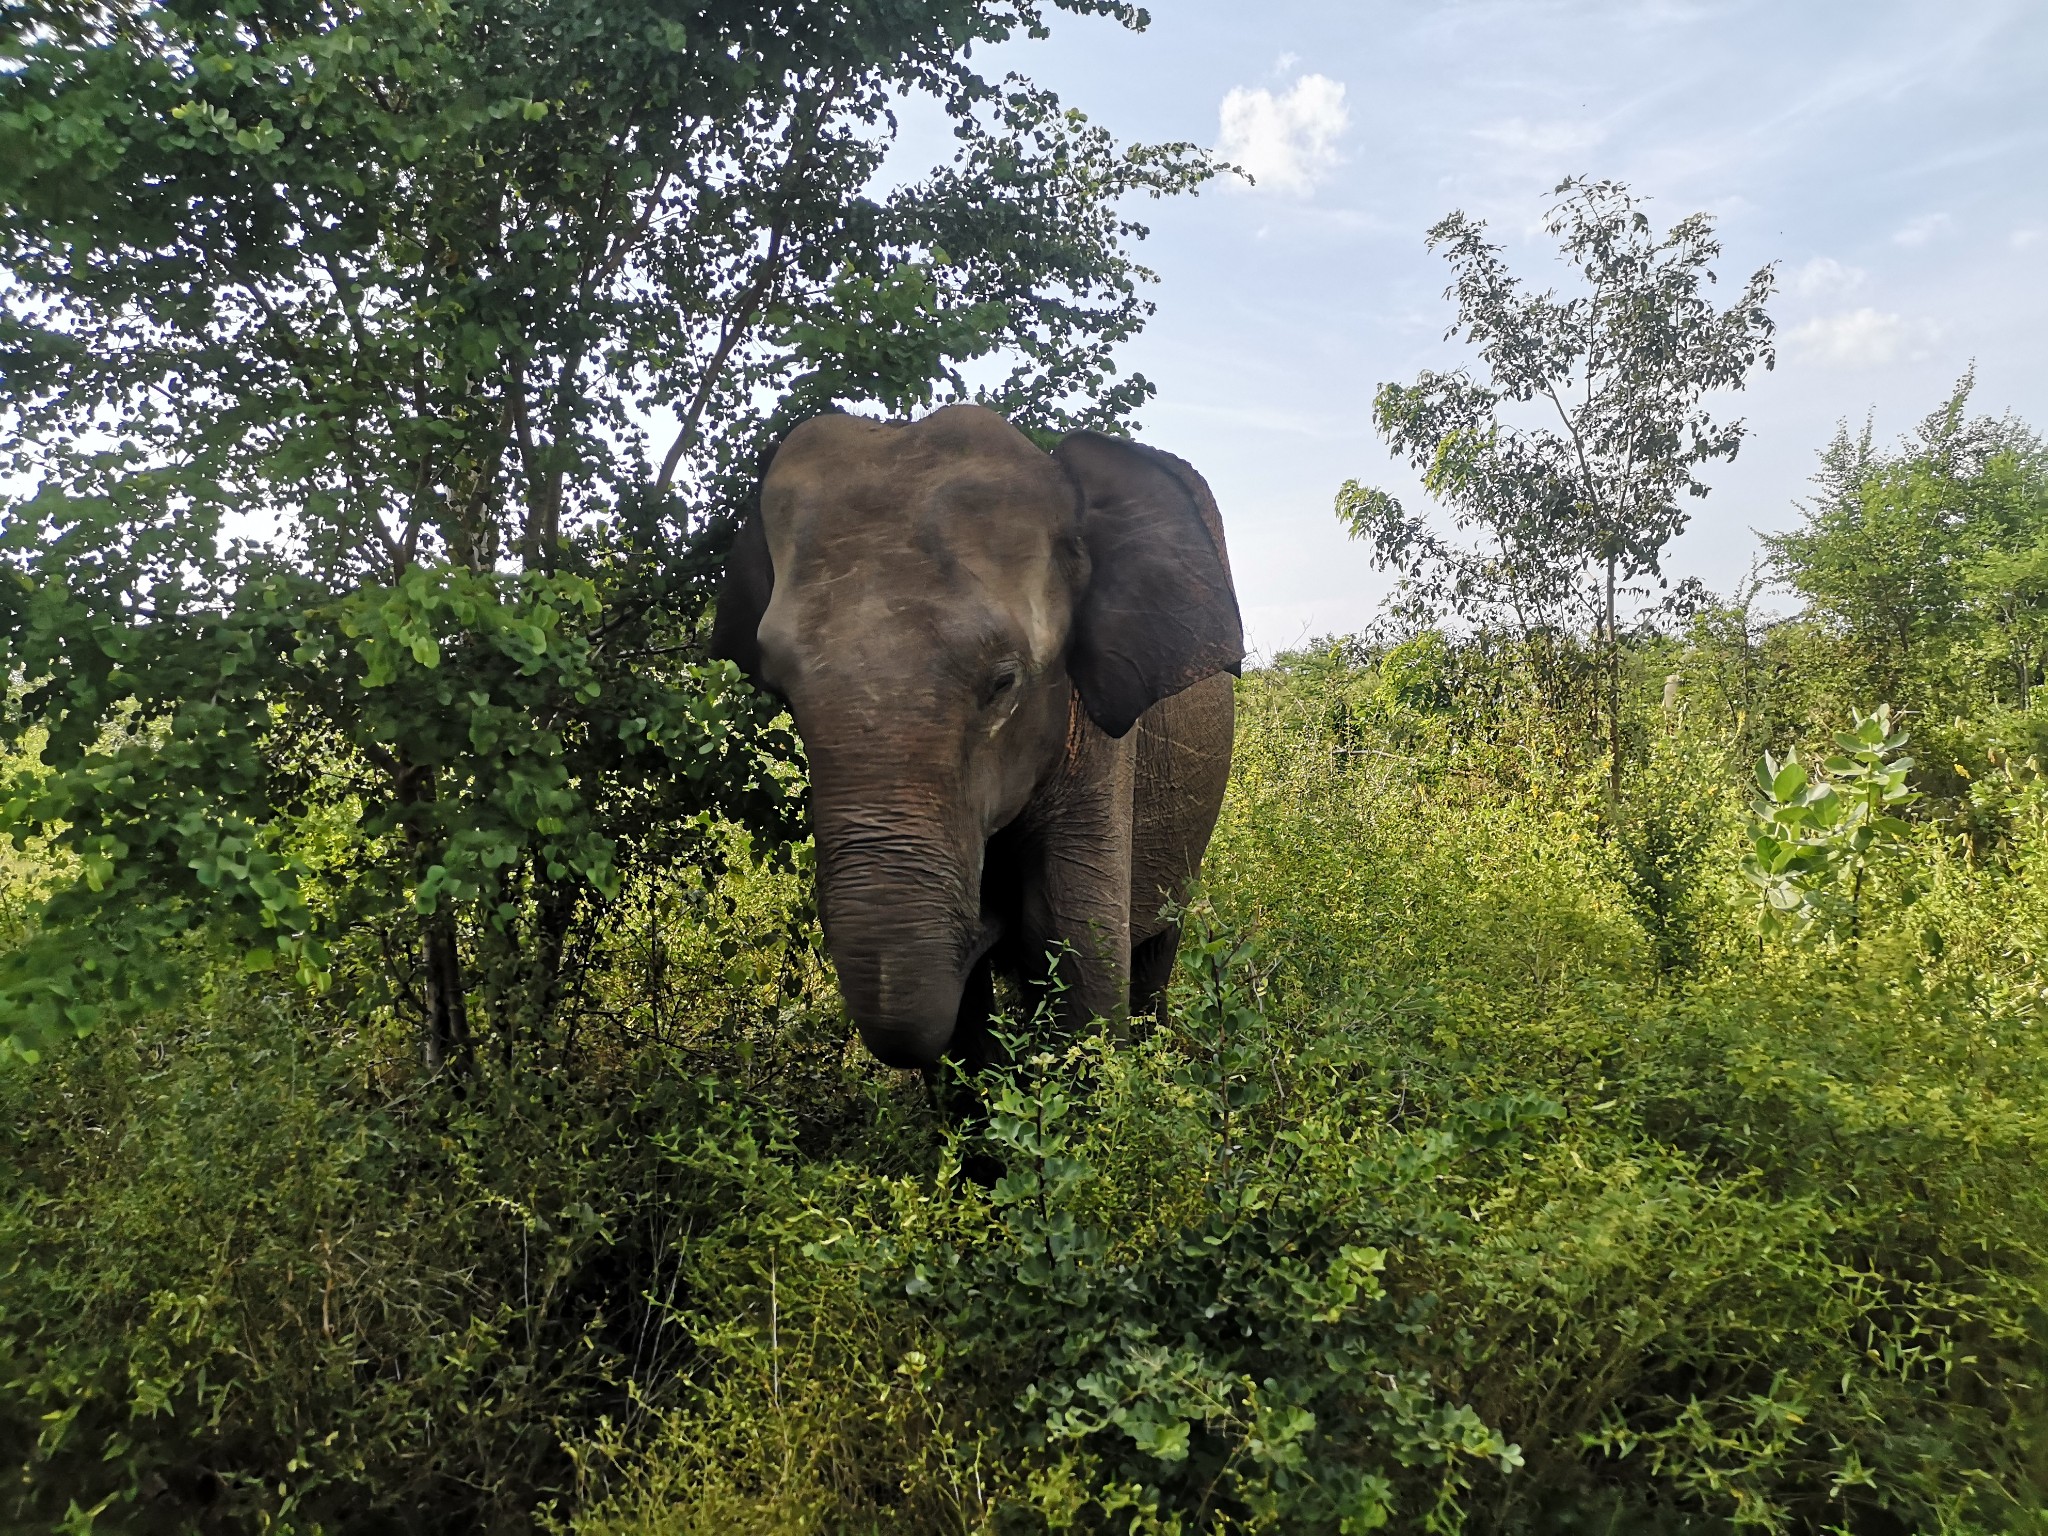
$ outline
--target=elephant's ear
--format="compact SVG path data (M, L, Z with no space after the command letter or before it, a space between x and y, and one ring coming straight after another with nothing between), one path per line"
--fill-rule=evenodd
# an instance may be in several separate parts
M1218 672L1238 672L1244 652L1241 622L1215 502L1204 480L1183 459L1121 439L1086 431L1066 437L1053 452L1081 491L1080 531L1092 572L1076 612L1069 667L1089 716L1111 737L1121 737L1152 704Z
M709 645L713 659L732 660L759 687L761 662L758 629L772 594L773 570L759 509L748 514L740 527L729 555L719 592Z

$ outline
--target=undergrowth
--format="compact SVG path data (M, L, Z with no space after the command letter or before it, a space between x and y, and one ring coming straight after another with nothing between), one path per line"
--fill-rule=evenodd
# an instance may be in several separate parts
M2033 779L2014 775L1958 812L1936 804L1872 873L1855 932L1760 940L1744 878L1747 764L1717 725L1652 722L1619 811L1511 699L1478 706L1431 671L1434 653L1377 659L1333 652L1247 678L1236 774L1163 1021L1130 1037L1057 1038L1019 1018L1014 1066L985 1080L986 1119L949 1123L920 1084L849 1049L795 878L738 864L722 886L629 892L574 1038L481 1065L463 1096L413 1068L409 1038L224 969L180 1007L1 1079L6 1145L0 1224L0 1509L22 1530L359 1532L547 1529L584 1536L711 1532L2041 1531L2048 1483L2047 1050L2039 959L2048 943L2048 840ZM961 1170L991 1152L1005 1171L988 1187Z

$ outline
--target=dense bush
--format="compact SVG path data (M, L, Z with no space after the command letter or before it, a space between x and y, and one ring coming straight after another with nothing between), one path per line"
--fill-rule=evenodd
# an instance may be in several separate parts
M770 870L630 892L593 965L574 1036L481 1066L462 1097L417 1070L408 1041L227 971L179 1008L5 1078L8 1186L0 1230L0 1439L15 1470L6 1510L25 1529L383 1531L547 1526L584 1535L696 1531L2031 1530L2048 1491L2048 1200L2037 1177L2048 1129L2038 956L2048 944L2048 826L2034 772L2017 768L1973 802L1984 836L1960 837L1941 799L1873 870L1859 927L1760 941L1745 880L1744 761L1711 711L1647 712L1626 806L1612 824L1600 775L1503 675L1433 642L1391 654L1327 647L1246 679L1237 773L1166 1020L1137 1039L1051 1040L1019 1020L1020 1049L978 1126L939 1118L922 1086L848 1050L795 876ZM1950 777L2026 744L2029 716L1943 738ZM994 1151L1006 1171L991 1188L961 1175L970 1153Z

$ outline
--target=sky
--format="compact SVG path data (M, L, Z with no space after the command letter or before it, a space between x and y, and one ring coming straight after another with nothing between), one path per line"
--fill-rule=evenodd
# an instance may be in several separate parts
M1751 431L1736 462L1708 471L1713 489L1667 557L1667 570L1727 592L1744 580L1762 532L1793 526L1819 451L1844 417L1895 440L1937 406L1974 361L1977 409L2048 423L2048 7L2039 0L1762 0L1371 0L1155 0L1149 30L1134 36L1101 19L1055 15L1050 40L1011 42L979 64L1022 71L1127 140L1195 140L1256 173L1257 188L1212 183L1199 197L1143 206L1158 314L1123 359L1157 384L1140 436L1191 461L1209 479L1224 513L1248 638L1261 655L1370 625L1391 582L1334 521L1333 494L1352 477L1426 506L1417 478L1389 456L1369 421L1375 388L1467 360L1448 329L1447 267L1423 245L1424 230L1454 208L1485 220L1516 271L1542 287L1567 275L1540 229L1551 189L1567 173L1625 180L1661 226L1696 210L1713 214L1723 243L1722 295L1763 264L1778 263L1778 367L1717 404Z

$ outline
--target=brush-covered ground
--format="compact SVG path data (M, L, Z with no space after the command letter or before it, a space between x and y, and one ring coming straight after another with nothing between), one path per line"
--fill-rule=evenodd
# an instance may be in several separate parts
M985 1127L949 1127L919 1081L865 1061L839 1019L797 877L744 865L719 882L629 891L586 970L571 1032L510 1064L488 1054L465 1093L421 1074L410 1025L364 1022L223 962L186 1004L0 1076L0 1525L27 1531L755 1533L1564 1531L2011 1532L2048 1529L2048 991L2048 796L2032 763L2048 714L1918 731L1925 798L1859 884L1802 931L1760 936L1745 875L1755 745L1688 690L1661 711L1662 660L1638 657L1642 725L1619 808L1572 733L1508 688L1464 687L1429 636L1384 655L1342 646L1292 657L1243 681L1237 769L1164 1021L1129 1038L1049 1039L1019 1019L1017 1068L991 1082ZM964 1157L992 1149L1008 1171L991 1189L960 1175ZM32 849L11 865L17 904L45 876Z

